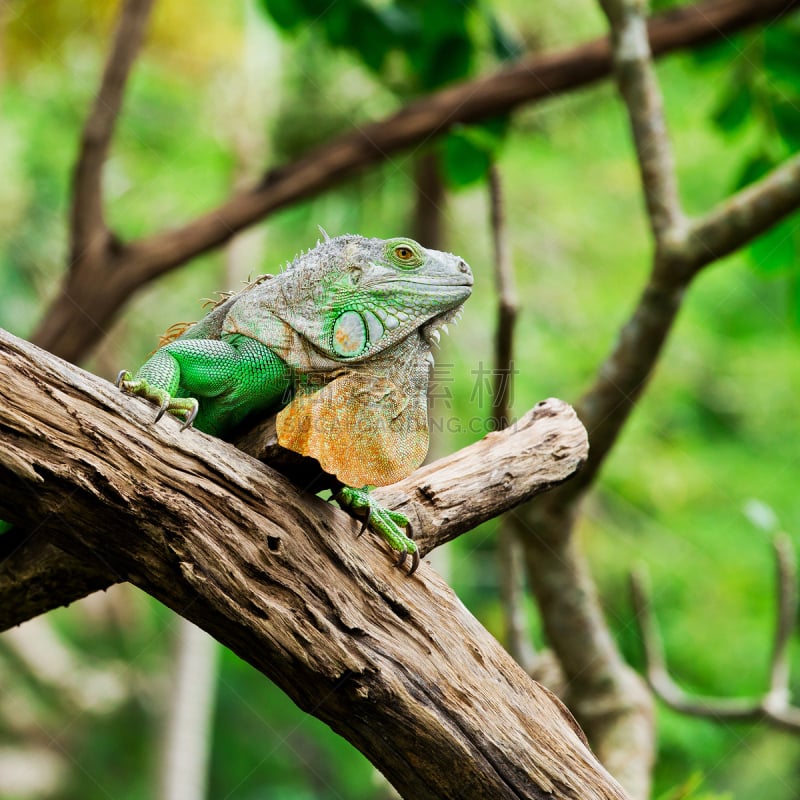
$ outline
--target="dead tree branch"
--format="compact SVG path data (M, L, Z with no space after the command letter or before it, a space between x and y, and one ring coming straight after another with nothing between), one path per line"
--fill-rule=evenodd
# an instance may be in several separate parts
M667 668L662 642L653 612L647 577L642 569L631 573L631 591L645 656L647 680L654 693L671 708L686 715L738 722L764 722L777 728L796 733L800 731L800 708L791 704L789 694L789 669L787 647L797 619L797 572L796 561L790 540L785 534L778 534L773 541L776 563L776 620L774 644L770 666L770 686L762 696L753 698L727 698L702 696L686 692L674 681Z
M412 103L384 120L363 125L312 151L294 163L270 169L256 185L234 193L226 202L183 226L125 244L112 235L107 238L105 255L91 268L74 261L58 296L46 313L32 340L41 346L72 361L83 357L93 348L104 329L135 290L152 279L221 244L246 227L277 210L317 194L336 185L397 152L415 146L447 131L455 123L473 122L508 112L522 104L542 100L607 77L611 69L611 53L608 40L603 38L559 52L532 56L490 75L450 87ZM798 0L766 0L758 4L745 0L708 0L695 6L674 9L653 19L648 27L653 54L662 55L710 41L756 23L775 19L796 6Z
M509 429L489 434L480 441L419 470L405 480L375 492L376 498L411 517L422 554L572 476L585 460L587 449L586 433L571 408L557 399L541 402ZM37 478L26 473L24 453L33 431L12 428L0 443L0 461L10 474L20 476L5 485L8 495L0 516L20 526L0 538L0 630L126 578L98 551L90 557L76 559L64 554L46 530L59 522L39 515L28 521L20 512L19 497ZM54 357L3 332L0 341L25 357L5 365L9 373L8 392L19 398L17 370L26 362L47 366L71 388L61 388L58 396L68 398L67 392L86 392L86 380L101 406L113 408L117 413L135 413L146 422L152 422L152 408L140 401L122 396L111 384L70 367ZM274 458L274 422L266 422L237 443L247 452L261 458ZM94 449L93 439L89 435L83 443L88 450ZM41 390L30 397L32 405L40 399ZM465 496L472 498L467 506L462 502Z
M405 797L579 798L586 800L626 796L592 756L571 716L552 695L526 676L430 568L410 578L388 564L385 552L368 541L355 539L356 523L328 504L300 492L293 484L230 445L195 431L181 436L175 419L154 427L151 407L120 395L112 386L4 333L0 337L0 443L0 517L42 521L42 532L79 560L97 553L119 574L204 629L277 683L300 707L317 716L361 750Z

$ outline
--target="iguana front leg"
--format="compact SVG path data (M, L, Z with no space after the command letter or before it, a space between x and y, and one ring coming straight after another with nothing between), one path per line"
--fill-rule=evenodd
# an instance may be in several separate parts
M117 386L127 393L143 397L159 405L156 421L167 411L183 420L182 430L193 424L202 432L219 435L233 428L249 413L276 405L284 396L291 379L285 363L267 346L256 340L245 337L232 337L231 341L211 339L180 339L163 346L132 376L125 369L118 375Z
M149 366L153 361L156 368L147 372L156 373L151 378L143 377L140 369L135 378L128 370L121 370L114 384L125 393L142 397L159 405L159 410L153 422L157 422L166 411L184 420L180 430L191 426L199 412L199 401L193 397L174 397L174 393L178 391L180 371L174 358L160 350L147 362Z
M420 561L418 546L410 536L411 530L410 522L406 516L384 507L373 498L367 487L359 489L343 486L334 497L341 507L355 516L363 518L363 525L359 537L368 526L382 536L399 555L396 566L400 567L404 564L410 552L413 560L408 575L413 574L418 568ZM407 528L408 534L404 533L400 528Z

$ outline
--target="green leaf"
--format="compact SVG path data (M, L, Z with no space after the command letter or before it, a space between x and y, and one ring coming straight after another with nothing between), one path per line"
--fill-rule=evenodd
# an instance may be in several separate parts
M491 158L488 152L483 148L474 144L468 137L459 132L453 132L444 138L442 145L442 164L445 176L449 184L455 187L462 187L470 184L484 177L491 163Z
M752 107L752 93L747 83L743 81L736 81L731 87L713 114L713 122L722 130L729 133L741 127L745 121L749 118Z
M793 17L789 17L779 25L769 26L764 30L763 37L764 46L763 63L765 71L770 78L789 82L800 90L800 60L798 56L800 49L800 25Z
M294 2L294 0L259 0L259 4L263 11L271 17L278 27L291 32L307 19L305 11L301 4Z
M483 178L495 157L503 140L508 127L508 119L504 117L492 119L480 124L455 127L444 140L442 146L442 163L446 179L453 187L463 187Z
M773 100L772 111L778 131L781 137L793 152L800 151L800 97L783 97Z
M756 272L766 277L770 277L785 274L790 271L796 269L797 255L797 247L795 225L792 221L785 221L773 227L759 237L749 246L748 253L752 264Z
M465 35L453 35L438 41L424 49L420 65L420 81L423 87L431 89L456 79L464 77L469 73L472 61L473 47L471 41Z
M383 66L386 56L393 45L394 40L382 19L376 12L367 6L363 6L363 11L354 16L352 22L354 43L353 45L367 66L378 73Z
M736 191L754 182L762 177L777 165L769 156L763 153L757 153L746 162L739 177L733 186Z

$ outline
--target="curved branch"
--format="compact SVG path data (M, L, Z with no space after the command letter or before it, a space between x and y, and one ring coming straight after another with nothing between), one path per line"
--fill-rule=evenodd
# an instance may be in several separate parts
M795 155L769 173L763 178L739 191L700 219L693 221L687 233L687 240L665 255L665 269L671 264L674 270L688 272L691 276L706 266L734 252L751 241L800 207L800 155Z
M632 572L630 577L631 593L645 656L647 681L656 696L671 708L686 715L738 722L754 722L763 721L777 728L797 733L800 729L800 708L791 705L789 697L787 647L796 619L797 582L795 557L789 540L783 533L773 539L776 562L776 623L775 640L770 667L770 687L761 697L726 698L697 695L686 692L674 681L667 668L663 645L653 613L647 574L641 569Z
M443 133L456 124L475 122L508 112L525 103L545 99L608 77L611 70L611 53L608 39L604 37L563 51L529 56L512 65L486 76L447 88L411 103L383 121L366 124L318 148L294 163L268 171L257 185L232 197L223 204L181 228L158 234L134 244L136 259L147 280L226 241L237 232L277 209L318 193L403 150ZM797 5L797 0L765 0L757 5L747 0L711 0L694 6L673 9L652 19L647 27L653 54L660 56L680 48L691 47L753 23L774 18Z
M551 694L527 677L430 568L410 578L389 565L385 553L367 540L356 540L354 522L332 506L298 491L290 482L229 445L197 432L181 435L175 420L153 427L151 407L120 395L112 386L6 334L0 334L0 441L7 456L0 464L0 516L41 520L42 531L78 559L97 552L120 574L205 630L276 682L300 707L319 717L363 752L406 798L470 797L605 800L626 796L592 756L571 716ZM12 479L25 489L24 505L7 488Z
M95 248L102 250L107 246L108 234L104 220L102 172L121 107L125 87L129 74L143 41L153 0L126 0L119 16L111 50L106 62L99 90L82 132L79 155L73 177L71 220L71 264L77 264L83 259L86 251Z

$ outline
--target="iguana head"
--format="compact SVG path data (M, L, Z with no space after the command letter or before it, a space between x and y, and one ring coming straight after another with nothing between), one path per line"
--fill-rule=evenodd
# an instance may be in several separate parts
M401 341L418 329L428 341L438 338L438 328L452 319L470 294L473 280L469 266L458 256L425 248L409 238L371 239L358 236L341 236L324 242L298 258L281 277L285 279L280 307L272 310L317 349L333 360L345 362L359 362L369 358Z

